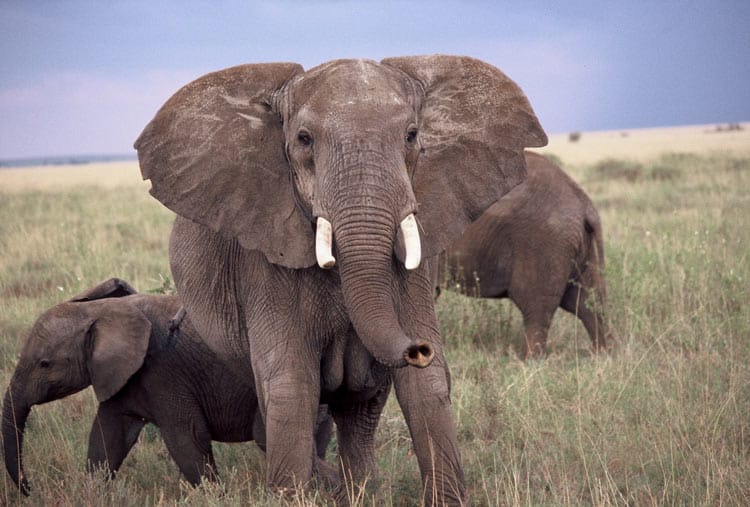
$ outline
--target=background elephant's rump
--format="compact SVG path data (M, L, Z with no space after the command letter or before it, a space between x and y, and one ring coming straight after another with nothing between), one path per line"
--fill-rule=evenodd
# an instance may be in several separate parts
M250 359L268 435L268 483L285 489L311 478L312 428L322 388L341 399L330 404L336 420L344 472L362 480L373 471L372 440L390 380L377 371L385 367L417 366L393 373L396 394L408 422L422 474L429 501L459 502L465 492L450 407L447 371L432 298L431 260L466 226L525 177L524 147L546 144L546 137L521 89L495 67L471 58L438 55L387 59L379 63L367 60L336 60L305 71L293 64L242 65L207 75L183 87L160 110L136 142L143 177L152 180L152 194L179 214L169 246L175 283L197 328L224 355ZM331 224L336 265L329 273L315 267L314 231L309 220ZM396 243L403 220L417 211L423 264L401 265L408 253ZM321 356L329 371L321 385ZM354 377L336 373L364 369ZM305 308L324 306L324 310L310 314Z
M561 169L548 159L537 154L526 153L528 178L492 206L475 222L442 254L438 274L439 286L474 297L509 298L519 307L523 316L525 329L522 356L543 354L548 330L556 308L561 307L581 319L596 349L604 347L611 338L603 314L606 303L606 290L603 234L599 215L586 193Z

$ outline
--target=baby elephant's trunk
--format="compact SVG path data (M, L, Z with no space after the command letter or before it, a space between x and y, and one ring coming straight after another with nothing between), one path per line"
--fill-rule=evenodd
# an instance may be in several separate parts
M11 385L6 392L3 405L2 426L2 432L4 448L4 459L6 468L11 478L24 495L28 496L30 489L23 471L22 454L23 437L26 421L30 412L30 406L22 399L17 394Z

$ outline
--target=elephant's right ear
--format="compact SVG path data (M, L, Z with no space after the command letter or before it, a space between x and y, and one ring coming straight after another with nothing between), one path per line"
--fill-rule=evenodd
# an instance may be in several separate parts
M141 368L147 352L151 333L151 323L135 306L115 300L106 300L89 303L94 321L90 328L86 346L88 350L88 368L92 385L99 403L105 401L122 389L130 377Z
M312 225L295 206L280 116L273 108L274 98L293 77L304 71L300 65L291 63L241 65L208 74L184 86L167 101L135 142L143 178L151 180L153 196L178 214L218 232L236 237L244 248L262 250L271 262L294 268L309 267L315 263Z
M137 294L137 290L125 281L118 278L111 278L93 287L90 288L70 299L69 302L81 302L109 298L117 298Z

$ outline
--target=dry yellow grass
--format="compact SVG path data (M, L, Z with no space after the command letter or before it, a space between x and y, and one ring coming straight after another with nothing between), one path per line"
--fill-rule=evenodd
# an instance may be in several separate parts
M58 191L83 186L97 186L105 188L114 188L138 186L142 186L146 189L150 188L150 183L142 181L137 161L120 161L73 165L55 165L4 169L0 170L0 192L16 193L36 190L41 191Z
M582 132L579 141L571 142L568 134L553 134L549 136L549 143L546 147L533 150L543 154L554 154L567 164L592 164L604 159L626 159L644 162L653 160L665 153L690 153L702 155L717 153L744 156L750 155L750 123L741 123L742 130L717 132L717 124L702 125L609 131Z

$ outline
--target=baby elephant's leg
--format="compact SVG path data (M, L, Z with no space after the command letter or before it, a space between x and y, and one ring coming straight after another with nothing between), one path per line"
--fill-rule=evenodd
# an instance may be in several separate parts
M112 479L137 439L139 434L145 423L143 419L124 414L118 404L105 402L100 405L90 431L87 465L90 472L106 467L108 476Z
M162 437L169 452L188 482L194 485L200 484L202 478L212 481L218 480L217 472L211 444L211 435L207 423L200 412L193 412L194 418L184 421L159 424Z

